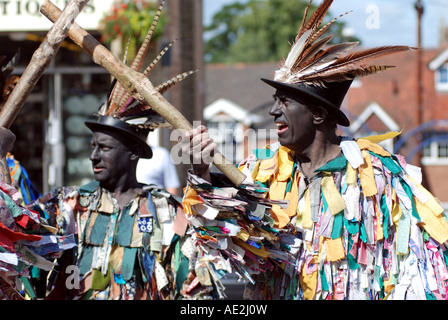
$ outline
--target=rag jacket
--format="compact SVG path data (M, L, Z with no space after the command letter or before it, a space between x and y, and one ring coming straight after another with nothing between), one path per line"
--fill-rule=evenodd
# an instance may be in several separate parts
M121 210L116 199L96 181L79 188L59 188L41 198L34 204L43 210L57 212L59 232L63 234L76 234L78 242L74 258L71 262L79 276L78 290L75 295L71 294L73 299L110 300L161 300L184 299L212 299L215 293L212 282L199 282L196 276L189 273L189 265L198 253L187 233L187 222L183 213L181 203L165 190L150 186L145 186L142 191ZM68 273L61 279L65 287L67 280L73 278L74 273ZM66 295L55 299L67 299L67 292L61 291L58 295Z
M21 193L10 185L0 182L0 300L23 300L36 298L36 293L30 279L36 278L40 270L46 272L53 270L56 266L55 260L61 257L66 251L70 250L76 246L76 241L74 235L63 236L58 234L56 225L55 216L23 206L24 200Z
M401 156L391 154L377 144L383 137L378 136L357 140L342 138L340 155L317 170L312 178L308 179L300 172L300 163L294 160L293 152L278 144L257 150L238 167L248 177L241 187L236 187L212 173L212 184L190 173L183 201L188 218L194 229L196 238L217 270L237 273L247 280L245 297L249 299L348 299L352 300L395 299L446 299L448 295L447 249L448 229L447 217L437 200L422 186L419 168L406 163Z

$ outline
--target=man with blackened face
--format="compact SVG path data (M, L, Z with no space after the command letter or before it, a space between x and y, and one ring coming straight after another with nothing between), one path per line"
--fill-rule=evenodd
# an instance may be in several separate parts
M274 80L261 79L275 90L273 104L269 112L278 128L278 142L256 150L237 167L247 176L242 186L235 186L222 175L211 170L207 161L196 161L211 156L217 147L204 126L187 131L179 146L188 158L195 159L190 170L183 202L191 222L195 227L198 243L214 252L214 260L222 264L230 263L233 271L247 279L245 299L284 299L301 300L446 299L446 282L430 287L428 280L446 272L445 264L436 263L426 249L445 251L443 244L448 240L448 228L447 217L437 200L421 185L422 178L418 169L407 163L398 155L393 155L377 143L395 137L400 133L391 132L384 135L356 139L338 134L338 126L349 127L350 121L341 109L345 97L354 79L388 70L390 66L372 65L368 63L372 57L409 50L406 46L379 47L347 53L358 43L329 44L332 36L323 36L333 22L321 26L322 20L333 0L323 0L315 12L308 17L309 6L289 54L274 73ZM226 226L228 233L208 226ZM421 265L431 266L422 272Z

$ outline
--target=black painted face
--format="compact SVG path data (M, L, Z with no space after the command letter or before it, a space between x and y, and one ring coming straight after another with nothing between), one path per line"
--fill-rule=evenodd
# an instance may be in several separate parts
M112 134L100 132L94 132L93 134L91 143L92 149L90 157L94 173L94 177L102 186L115 188L120 183L124 183L126 177L129 173L132 161L138 158L130 149L126 143Z
M277 133L281 144L289 149L297 151L302 150L310 144L314 137L315 128L313 124L313 113L303 104L297 101L297 97L288 91L279 89L274 95L275 104L270 109L269 114L274 117L274 121L278 127Z

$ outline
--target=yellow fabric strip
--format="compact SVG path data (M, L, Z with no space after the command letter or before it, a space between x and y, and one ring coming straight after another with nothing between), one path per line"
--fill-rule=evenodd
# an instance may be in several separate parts
M271 183L269 191L269 198L273 200L284 200L286 191L287 183L287 182L280 181L275 178Z
M278 175L277 179L280 181L286 181L291 177L294 165L294 163L292 159L292 155L291 151L287 148L283 146L281 146L278 151Z
M241 228L238 234L237 233L237 237L244 241L247 241L249 239L250 235L245 229Z
M436 216L441 216L444 211L444 210L437 199L425 188L421 185L419 184L413 179L409 176L407 177L424 193L428 200L424 204L429 207L434 212Z
M300 274L299 280L303 294L305 300L313 300L315 296L317 287L318 275L318 274L317 270L309 274L305 271L306 266L303 266L301 271Z
M345 202L336 187L332 174L326 174L324 173L321 184L323 193L329 207L331 214L335 215L339 213L345 209Z
M357 180L358 174L357 169L355 169L351 166L349 162L347 162L346 178L346 182L348 185L352 184L357 184Z
M269 199L276 200L284 200L285 198L286 187L288 183L285 181L279 181L276 179L274 179L271 184L269 188ZM281 207L277 205L273 205L271 209L272 218L273 218L275 222L275 226L281 229L282 228L287 225L290 219L287 213Z
M193 188L189 187L187 187L184 193L184 197L182 202L185 214L188 215L194 215L195 213L192 207L194 205L203 203L201 199L199 198L197 193Z
M414 197L415 202L417 210L423 222L424 229L428 232L430 236L434 238L437 242L442 243L448 241L448 224L444 217L437 212L434 212L432 208L426 204L422 204L419 200Z
M263 249L259 249L255 247L249 245L242 241L237 239L238 238L233 238L233 240L235 244L244 248L254 254L264 258L267 258L270 254L269 252Z
M363 156L365 160L364 164L359 167L359 176L364 195L365 196L372 196L376 195L378 191L377 190L376 184L374 178L374 174L370 156L368 152L366 151L362 151Z
M298 186L300 177L300 172L296 171L293 178L290 192L287 193L285 199L289 201L289 204L285 212L288 216L288 217L292 217L296 215L297 214L297 210L299 198Z
M391 132L381 135L376 135L368 137L364 137L363 139L375 144L377 144L384 141L395 138L395 137L399 136L402 132L398 132L392 131Z
M380 155L384 157L389 157L391 154L385 150L379 145L378 144L374 144L364 139L358 139L357 142L361 150L368 150L375 153Z
M398 202L398 201L393 200L392 211L393 223L397 225L402 215L402 211L400 206Z
M278 151L277 151L274 156L268 159L260 161L258 172L256 179L258 181L262 183L264 183L271 179L273 175L277 172L278 166Z
M254 181L256 180L259 172L260 162L261 161L257 161L252 172L251 177Z
M327 249L327 253L326 257L327 261L334 262L341 260L345 258L345 253L341 237L336 239L326 239L325 244L326 242Z
M380 219L380 214L378 209L377 208L376 204L375 203L376 211L376 226L377 224L376 239L377 237L376 241L379 241L384 239L384 234L382 226L382 222Z

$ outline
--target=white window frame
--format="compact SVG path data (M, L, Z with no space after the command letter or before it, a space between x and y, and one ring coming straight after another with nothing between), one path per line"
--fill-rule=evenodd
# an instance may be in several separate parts
M358 118L354 120L352 124L350 125L349 130L355 138L362 138L365 136L358 133L358 131L362 126L372 115L376 115L383 123L389 131L400 131L400 127L398 125L384 110L378 103L372 101L367 107L361 114ZM384 141L379 144L388 151L393 153L394 147L394 139L389 139ZM384 132L372 132L368 135L376 135L386 133Z
M448 157L442 157L444 158L439 157L439 143L438 141L434 141L429 145L430 155L428 156L423 155L421 161L422 161L422 165L429 166L437 166L444 165L442 166L448 165Z
M436 70L434 74L435 80L435 87L436 91L441 92L448 92L448 63L444 63ZM441 69L444 68L445 68L447 73L447 78L446 82L442 82L441 79Z

